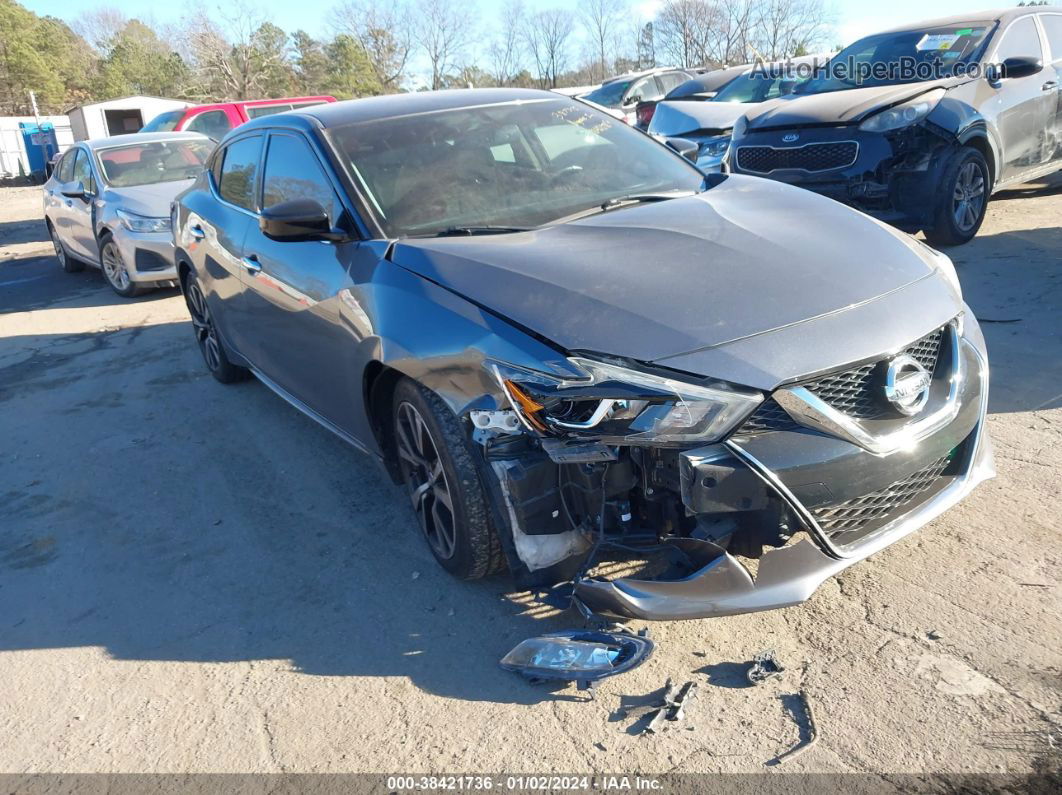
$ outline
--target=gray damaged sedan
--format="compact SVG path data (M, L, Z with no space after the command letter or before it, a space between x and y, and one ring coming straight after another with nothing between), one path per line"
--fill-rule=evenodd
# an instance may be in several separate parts
M787 185L750 177L703 174L675 152L612 117L555 94L515 89L406 94L344 102L253 120L227 135L194 185L177 200L175 230L179 278L207 367L223 383L251 373L298 409L381 462L405 491L424 538L440 565L458 577L477 578L507 567L521 585L568 583L564 595L587 614L646 619L687 619L771 609L803 602L827 578L925 525L994 473L985 424L989 370L982 336L948 257L848 207ZM642 571L610 579L601 563L617 559L648 562Z
M57 258L66 272L81 271L86 264L100 268L111 287L122 297L132 297L156 286L172 286L176 278L173 254L170 212L171 201L199 175L214 145L208 137L194 133L143 133L83 141L66 151L43 188L44 215Z

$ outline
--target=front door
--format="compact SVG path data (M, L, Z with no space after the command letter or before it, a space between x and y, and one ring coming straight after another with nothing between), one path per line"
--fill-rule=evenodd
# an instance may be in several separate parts
M1021 181L1026 177L1041 171L1052 155L1053 144L1049 139L1049 101L1054 98L1042 89L1042 85L1053 70L1049 68L1027 77L1003 79L995 90L995 97L990 101L995 114L1002 144L1002 164L997 182L1001 184ZM1023 57L1042 60L1044 55L1037 25L1033 16L1018 18L1005 32L991 61L1001 64L1008 58Z
M1049 97L1050 134L1053 140L1054 148L1053 160L1056 166L1062 167L1062 13L1043 13L1039 17L1045 32L1051 61L1050 68L1045 68L1041 88Z
M68 232L64 240L73 252L94 261L98 261L99 255L94 229L95 213L95 203L99 184L96 180L88 151L79 147L74 164L71 184L74 188L79 185L83 186L86 192L82 198L68 198L67 210Z
M343 295L353 285L348 265L359 244L314 241L279 242L266 237L256 225L249 230L243 246L246 284L244 310L254 333L249 338L249 357L266 376L317 413L348 432L353 432L359 394L357 386L347 382L353 369L346 366L358 345L350 326L344 322ZM313 199L323 206L335 226L343 207L312 145L300 134L293 131L270 134L264 163L261 206L263 210L293 199Z

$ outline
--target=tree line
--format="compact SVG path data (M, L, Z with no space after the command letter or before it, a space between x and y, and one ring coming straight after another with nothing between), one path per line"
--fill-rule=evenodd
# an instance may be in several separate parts
M327 93L341 99L407 90L476 86L563 87L596 83L615 73L654 66L715 66L804 54L825 43L833 25L822 0L665 0L653 19L635 19L630 0L577 0L576 6L531 11L519 0L506 0L495 25L485 26L474 3L463 0L340 0L318 27L328 32L324 37L282 30L258 7L237 1L211 10L200 4L178 24L157 24L104 7L67 21L34 14L14 0L0 0L0 115L24 115L30 112L28 92L34 90L42 114L59 113L76 104L138 94L173 97L199 102Z

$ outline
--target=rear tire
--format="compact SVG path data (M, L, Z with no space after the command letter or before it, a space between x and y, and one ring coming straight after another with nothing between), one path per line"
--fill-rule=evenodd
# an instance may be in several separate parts
M127 298L137 297L148 290L132 281L126 264L123 258L119 247L110 234L104 234L99 239L101 269L107 282L118 295Z
M51 221L49 219L47 226L57 259L64 272L69 273L82 272L86 266L82 261L74 259L66 252L65 247L61 241Z
M954 154L944 170L940 183L941 189L932 225L924 229L927 241L938 246L951 246L964 244L976 235L983 222L991 190L991 177L987 162L979 151L971 147L963 147Z
M183 281L182 289L192 322L196 339L205 363L212 376L221 383L228 384L246 379L250 374L246 368L232 364L219 337L209 306L194 274L190 272Z
M439 396L408 379L403 379L397 386L393 400L392 421L400 471L424 537L439 564L454 576L468 581L504 570L504 557L492 523L486 487L473 458L474 452L458 419Z

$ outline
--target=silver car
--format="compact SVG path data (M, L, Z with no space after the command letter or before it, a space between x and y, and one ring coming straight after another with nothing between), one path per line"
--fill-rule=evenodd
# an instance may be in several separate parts
M172 286L176 280L170 219L170 203L198 176L215 145L208 137L195 133L143 133L83 141L66 151L43 188L44 215L57 257L65 272L81 271L86 264L101 268L108 283L121 297L132 297L157 286Z

